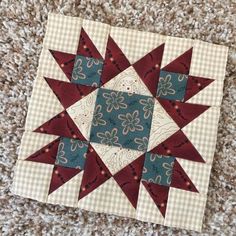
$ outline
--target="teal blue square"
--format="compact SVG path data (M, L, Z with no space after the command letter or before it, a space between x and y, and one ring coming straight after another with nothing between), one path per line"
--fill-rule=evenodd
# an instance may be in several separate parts
M88 147L88 143L84 141L81 141L76 139L72 139L64 137L63 136L60 140L58 148L56 160L55 164L58 165L71 168L78 168L82 170L84 167L85 160Z
M86 57L78 55L77 55L75 59L75 61L72 73L72 77L71 82L73 83L77 83L79 84L93 86L98 87L100 84L100 79L103 66L103 60L90 57Z
M173 167L175 159L175 157L170 156L166 156L150 153L146 153L145 157L145 161L143 169L142 178L143 180L157 184L166 186L170 186Z
M147 149L153 111L154 103L154 98L149 96L139 95L131 93L123 92L100 88L98 92L95 108L92 124L90 137L90 141L107 145L133 149L143 151Z
M164 99L181 101L183 100L185 95L187 83L188 76L183 74L175 73L171 72L161 71L160 73L157 91L157 97L163 98Z

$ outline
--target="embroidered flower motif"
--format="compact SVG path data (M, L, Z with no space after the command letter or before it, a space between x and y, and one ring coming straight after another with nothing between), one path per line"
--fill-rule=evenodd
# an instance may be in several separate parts
M141 99L140 98L139 103L143 105L144 117L146 119L147 119L152 115L154 104L154 102L152 98L149 98L145 99Z
M60 142L58 146L57 158L56 159L55 164L57 164L57 165L61 163L64 164L66 164L68 161L66 157L65 156L65 149L64 151L65 144L62 142Z
M117 128L113 128L111 132L107 131L106 130L103 134L102 132L97 133L97 137L101 139L101 143L104 144L111 146L113 145L117 146L121 146L118 142L119 139L117 135L117 130L118 132Z
M134 114L129 113L123 114L119 114L118 117L122 122L122 125L124 128L122 132L125 135L127 135L130 130L130 132L139 131L143 131L143 126L139 124L140 122L139 116L139 112L140 111L136 110L132 113Z
M113 91L109 93L103 93L103 97L105 98L107 106L107 112L111 112L114 108L116 110L121 109L119 108L126 109L128 105L123 102L125 98L124 97L122 92L117 92Z
M82 80L86 79L86 75L83 73L82 60L83 59L77 58L77 60L75 62L72 74L72 78L73 80L84 79Z
M137 145L138 143L138 150L143 151L147 150L148 144L148 138L146 137L142 137L144 138L135 138L134 141Z
M97 65L102 64L101 60L93 58L87 57L86 56L87 63L87 67L90 68L94 66L95 65Z
M158 85L157 96L160 97L161 95L166 96L168 94L173 94L171 95L175 94L175 90L173 89L172 88L172 83L170 82L171 80L171 75L169 74L165 77L160 77L160 79Z
M89 146L85 143L85 142L80 140L74 139L70 139L71 149L72 152L76 151L81 148Z
M93 126L106 125L106 121L103 119L102 120L103 116L103 115L102 111L101 113L102 107L101 105L97 105L94 112L93 120L92 123L93 121Z

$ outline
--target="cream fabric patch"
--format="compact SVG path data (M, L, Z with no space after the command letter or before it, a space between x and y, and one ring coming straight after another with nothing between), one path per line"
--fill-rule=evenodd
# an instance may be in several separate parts
M115 27L105 24L68 16L50 14L28 113L13 182L12 190L15 194L47 203L59 204L97 212L109 213L148 222L187 229L201 231L204 213L211 168L214 155L220 110L228 48L221 46L207 43L196 40L179 38Z

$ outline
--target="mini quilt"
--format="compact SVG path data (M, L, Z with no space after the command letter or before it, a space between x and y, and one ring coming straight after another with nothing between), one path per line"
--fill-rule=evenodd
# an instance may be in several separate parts
M218 124L227 56L227 48L196 40L165 36L157 34L110 26L102 23L61 15L50 14L36 78L26 121L24 133L16 166L12 191L16 194L46 203L59 204L97 212L108 213L163 225L201 231L210 173L215 149Z

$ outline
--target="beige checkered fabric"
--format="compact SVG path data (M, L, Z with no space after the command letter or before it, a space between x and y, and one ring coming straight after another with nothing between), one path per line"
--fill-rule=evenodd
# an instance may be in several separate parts
M202 223L206 201L206 195L201 195L199 194L172 188L170 188L168 201L164 225L169 226L182 228L192 230L201 231Z
M79 200L78 205L81 208L87 210L98 212L104 212L121 216L135 218L135 210L125 195L116 182L113 178L110 178L110 179L96 189L85 197Z
M221 99L223 94L222 90L227 56L227 48L190 39L185 39L114 27L102 23L85 20L80 18L49 14L47 29L39 62L39 66L26 121L26 131L23 137L15 172L12 190L15 194L45 202L76 207L97 212L110 213L126 217L131 217L144 221L200 231L205 205L210 172L214 154ZM79 189L83 172L75 176L48 196L48 191L52 173L53 165L24 161L27 157L56 138L57 136L34 133L32 131L56 115L64 109L45 81L43 77L47 77L68 82L67 78L47 49L50 49L75 54L77 49L81 28L83 27L104 58L109 33L132 64L160 45L166 43L161 67L165 66L189 49L193 46L193 52L190 70L190 75L206 77L215 81L191 98L188 102L213 106L182 129L204 159L207 164L178 159L180 164L199 191L199 194L172 188L170 190L166 215L164 219L142 183L140 188L137 209L135 210L113 177L83 198L78 202ZM85 138L89 139L90 130L97 90L66 109L69 114L81 131ZM153 148L172 134L179 128L160 106L155 105L156 109L153 119L148 150ZM136 158L136 154L120 150L101 148L94 149L99 152L104 153L101 157L112 173L116 173L128 163ZM136 80L131 78L129 83L124 79L133 73L130 66L128 75L122 74L122 83L113 78L106 86L122 91L121 85L125 89L141 94L145 92L142 88L142 83L132 83ZM127 162L122 158L111 161L116 152L130 158Z
M103 23L87 20L83 20L82 25L82 26L100 53L103 58L105 58L106 48L107 42L111 27L108 25Z
M43 48L41 54L39 62L38 73L37 71L38 78L36 79L41 79L44 77L52 78L55 79L67 82L69 82L69 80L59 66L48 49L49 48Z
M22 138L21 143L21 145L18 156L18 159L23 160L24 160L34 153L42 148L57 138L58 136L53 135L49 135L33 132L25 131Z
M18 160L15 168L14 179L12 188L12 192L18 195L28 198L34 199L39 201L46 202L49 187L53 168L53 165L51 165L39 163L27 161Z
M47 203L58 204L62 204L66 206L75 207L77 207L79 192L81 182L83 174L83 172L81 172L75 176L67 182L61 186L56 190L49 195L48 195L47 199Z
M157 207L156 205L147 191L143 184L140 184L139 194L137 208L137 213L136 215L137 219L147 222L150 222L158 224L164 224L164 219Z
M111 33L110 31L111 36L117 44L118 44L122 51L130 62L132 64L160 45L164 43L166 37L164 36L152 33L139 31L123 28L115 27L111 27Z
M81 30L82 20L81 18L73 17L68 17L61 15L53 14L49 14L47 28L43 46L46 48L50 48L51 49L69 53L76 53L77 48L79 40L80 30Z
M53 92L51 90L47 83L42 77L38 77L35 82L34 84L34 88L33 93L31 97L30 103L26 120L25 129L29 131L33 131L45 122L47 121L56 115L60 112L64 110L64 109Z
M213 160L217 136L217 128L220 112L220 108L218 107L210 107L209 109L194 120L185 127L182 130L193 144L198 151L206 162L211 164Z
M176 37L171 37L167 36L165 42L165 47L161 65L161 69L162 68L167 65L178 57L185 52L190 49L193 45L193 40L189 39L180 38Z
M213 82L204 89L191 98L187 101L189 103L202 104L210 106L220 106L222 100L223 92L222 94L224 82L223 80L214 80Z
M196 40L195 39L193 46L194 46L192 58L192 62L190 70L190 75L200 76L208 78L220 80L224 80L225 74L226 61L227 61L228 48L226 47L212 44Z
M211 169L211 165L209 164L202 163L190 161L183 159L177 158L177 159L181 166L189 177L196 187L200 194L207 194L209 181Z

